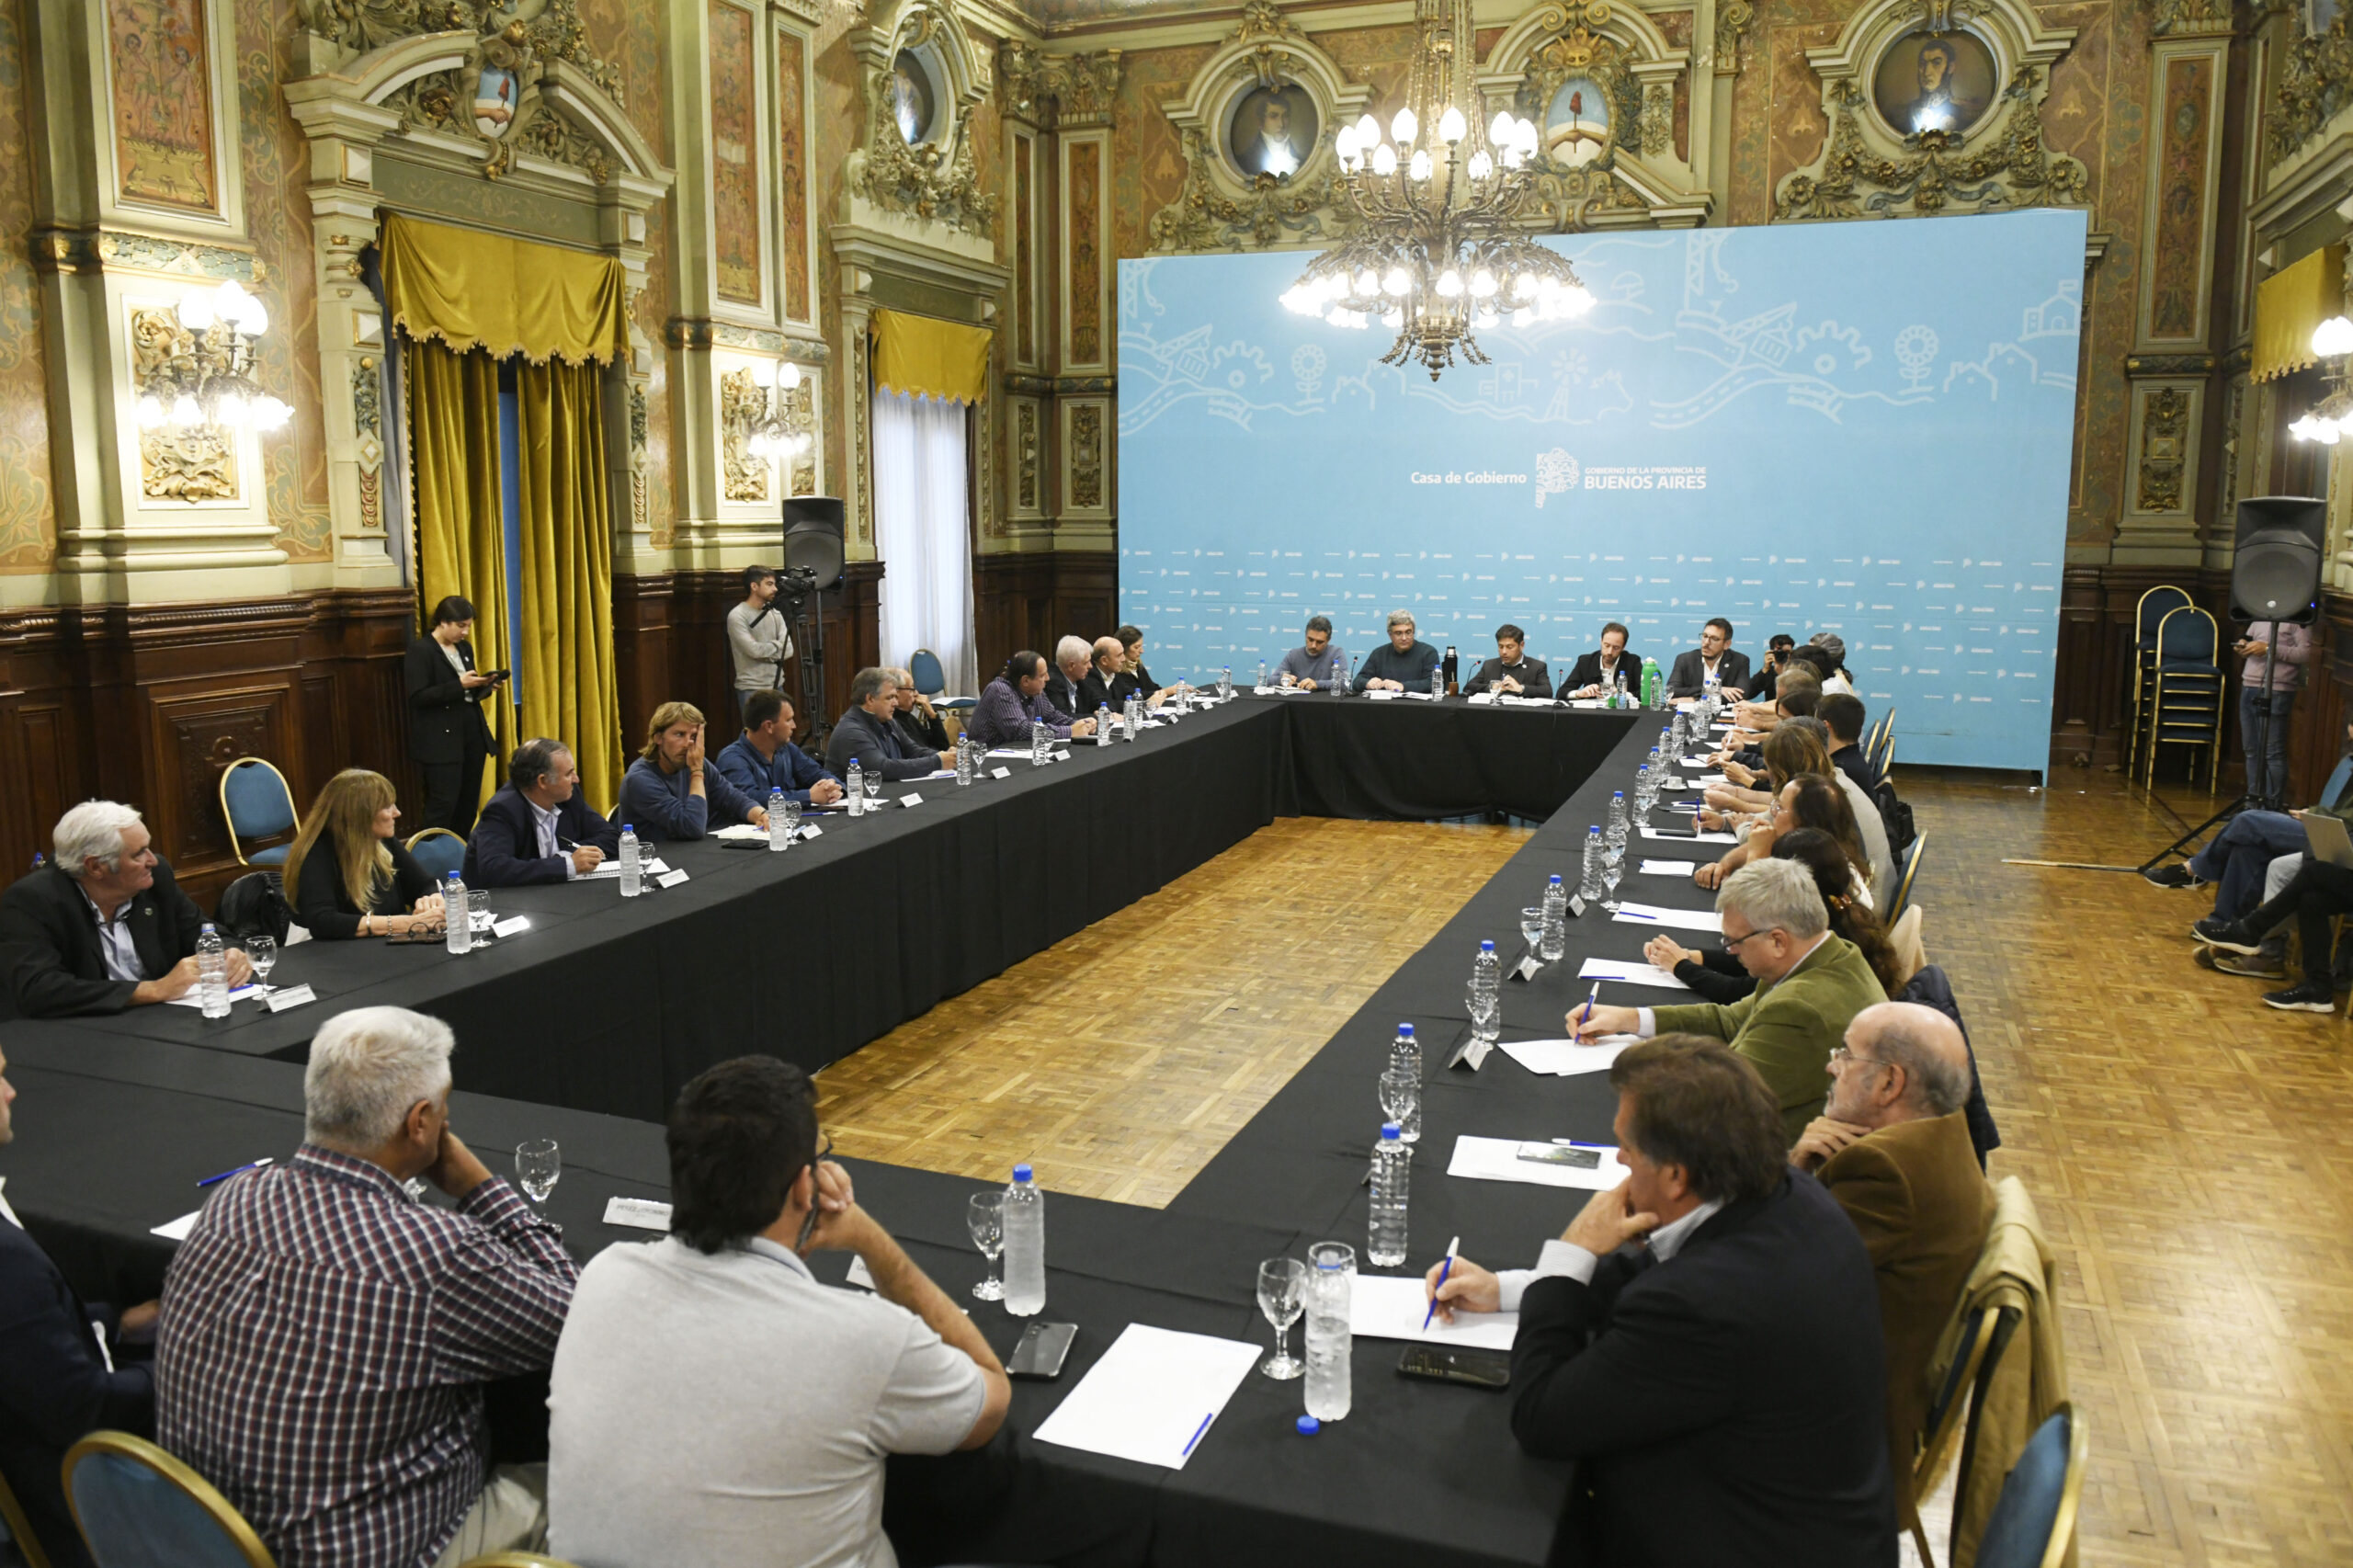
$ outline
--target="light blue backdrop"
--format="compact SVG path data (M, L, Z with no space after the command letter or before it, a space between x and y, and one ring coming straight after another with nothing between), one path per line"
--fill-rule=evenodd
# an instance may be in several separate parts
M1379 364L1392 334L1335 327L1279 305L1307 257L1300 252L1120 262L1119 464L1121 615L1146 629L1155 675L1200 676L1230 663L1244 680L1298 642L1307 615L1326 612L1352 655L1374 646L1390 608L1412 607L1426 642L1483 659L1498 622L1516 621L1561 676L1610 619L1631 625L1632 650L1668 665L1713 613L1730 617L1753 661L1771 632L1838 631L1872 717L1893 703L1904 760L2040 770L2046 764L2074 413L2086 218L2078 211L2038 211L1929 221L1779 225L1561 240L1598 302L1585 319L1483 334L1493 364L1427 372Z

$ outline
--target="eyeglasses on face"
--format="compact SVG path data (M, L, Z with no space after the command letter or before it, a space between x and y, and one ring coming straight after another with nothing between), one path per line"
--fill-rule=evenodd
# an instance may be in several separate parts
M1767 927L1753 930L1738 938L1729 937L1722 938L1721 944L1724 950L1736 953L1742 944L1771 931L1781 929L1778 927Z
M1886 1068L1893 1068L1896 1064L1876 1059L1858 1055L1848 1047L1843 1044L1832 1050L1829 1060L1834 1065L1848 1064Z
M813 1157L809 1167L813 1175L813 1186L810 1207L798 1233L794 1249L796 1255L805 1252L821 1213L819 1195L815 1184L815 1171L830 1156L834 1147L833 1140L827 1135L822 1147Z

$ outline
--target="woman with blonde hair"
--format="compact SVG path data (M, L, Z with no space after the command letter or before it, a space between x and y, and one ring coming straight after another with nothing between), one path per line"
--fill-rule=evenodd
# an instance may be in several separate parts
M415 926L438 927L443 903L432 879L393 836L400 813L392 782L376 772L353 767L338 774L323 788L285 863L284 881L291 893L295 919L321 940L402 933Z

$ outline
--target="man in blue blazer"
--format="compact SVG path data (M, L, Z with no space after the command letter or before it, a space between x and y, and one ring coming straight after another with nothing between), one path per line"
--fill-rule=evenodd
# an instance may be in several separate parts
M506 782L485 805L470 840L461 875L468 887L499 888L565 881L588 873L618 853L618 829L582 799L573 754L559 741L537 737L513 753Z
M125 1338L151 1341L158 1307L152 1301L117 1314L101 1304L85 1304L0 1196L0 1471L55 1568L90 1568L63 1493L61 1473L65 1450L86 1433L100 1428L152 1432L153 1390L150 1363L126 1358ZM10 1106L16 1094L6 1079L6 1055L0 1052L0 1146L12 1138Z
M839 780L793 743L797 723L794 707L785 695L773 689L748 692L745 701L745 730L741 737L722 750L714 763L722 777L749 798L765 803L773 789L781 789L802 806L830 804L842 797Z
M1717 1040L1669 1034L1628 1047L1609 1069L1619 1098L1614 1134L1627 1179L1591 1200L1559 1240L1545 1243L1537 1268L1494 1273L1459 1259L1436 1292L1442 1310L1518 1311L1511 1369L1513 1434L1532 1456L1583 1460L1552 1551L1553 1563L1665 1568L1714 1563L1805 1564L1809 1568L1895 1568L1899 1548L1885 1423L1882 1337L1874 1267L1854 1223L1814 1178L1787 1166L1780 1108L1751 1065Z

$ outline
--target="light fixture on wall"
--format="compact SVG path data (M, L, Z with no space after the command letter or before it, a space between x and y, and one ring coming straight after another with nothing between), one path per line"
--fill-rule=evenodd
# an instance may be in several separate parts
M2290 433L2298 440L2316 441L2332 446L2353 435L2353 386L2348 386L2348 358L2353 358L2353 321L2341 314L2324 321L2315 328L2311 341L2313 352L2321 360L2323 377L2330 391L2317 407L2290 426Z
M803 378L798 365L789 360L774 366L764 360L752 367L753 381L765 398L764 405L748 411L745 449L754 457L766 460L790 457L801 451L810 439L806 417L795 407L792 394L801 385Z
M1417 43L1404 106L1392 119L1388 142L1370 113L1338 132L1334 144L1357 222L1354 236L1314 260L1281 301L1287 307L1344 327L1365 328L1375 317L1397 335L1382 363L1421 362L1434 380L1455 361L1487 364L1474 335L1510 315L1516 326L1583 314L1593 301L1570 263L1524 233L1541 168L1535 125L1505 110L1482 124L1468 0L1415 0ZM1586 16L1606 20L1606 6L1588 3Z
M186 295L175 308L180 333L144 372L135 414L142 427L212 426L270 431L285 425L293 411L290 405L262 391L254 378L257 343L268 326L268 315L261 302L231 278L214 290Z

